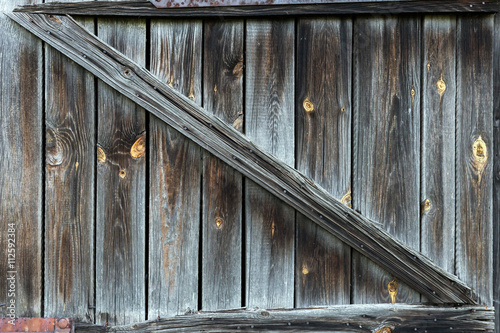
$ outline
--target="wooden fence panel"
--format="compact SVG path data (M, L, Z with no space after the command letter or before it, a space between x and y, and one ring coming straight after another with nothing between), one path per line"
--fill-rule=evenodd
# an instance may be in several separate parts
M14 23L1 12L9 12L18 5L27 4L25 0L0 0L0 73L2 78L0 82L0 155L0 220L2 224L0 239L0 250L3 255L0 264L0 274L2 281L0 292L0 302L6 303L2 310L7 316L11 300L15 300L15 316L40 316L42 312L42 255L42 173L42 133L43 127L42 84L42 42ZM8 247L14 238L10 234L15 236L15 258L7 255L14 255ZM12 297L11 281L16 281L15 296ZM8 276L15 278L7 280Z
M247 33L246 50L247 54L246 99L246 135L258 145L291 166L294 164L294 20L267 21L261 20L248 20L247 25ZM246 286L247 306L273 307L292 307L294 302L294 229L295 211L287 205L251 181L247 181L245 188L246 247Z
M203 156L203 224L202 309L210 310L242 307L242 213L242 175L205 150ZM241 19L237 21L209 21L205 23L204 56L204 105L207 111L213 113L221 119L241 131L243 130L243 68L244 23Z
M322 18L320 19L302 19L298 21L297 36L296 122L297 130L296 150L297 156L296 167L314 180L339 200L343 199L346 204L350 206L351 166L351 119L352 19ZM296 307L302 307L321 304L350 304L351 248L312 222L299 212L297 218L295 283Z
M45 242L44 315L50 317L73 317L79 320L93 322L94 310L88 307L95 304L94 295L94 204L96 155L95 128L95 80L93 75L47 44L45 48L46 143L45 150L46 158L45 169L46 173L45 188ZM86 18L78 21L90 31L94 31L94 19Z
M426 16L424 20L423 33L423 43L424 60L421 64L421 69L423 73L422 109L421 168L421 246L422 252L443 268L451 273L455 271L455 139L456 70L456 16Z
M149 124L150 144L148 148L150 165L149 189L149 258L148 319L154 319L158 317L172 316L198 309L199 249L200 226L201 148L178 132L155 117L151 115ZM151 44L150 61L152 73L200 105L202 98L201 90L202 84L202 24L201 20L191 21L169 20L151 20Z
M492 205L493 135L492 117L493 107L493 16L460 17L458 21L457 60L457 132L456 145L457 191L456 204L457 224L456 273L458 277L473 287L480 298L480 304L492 305L493 290L493 274L492 270L493 260L493 239Z
M145 305L145 187L145 111L101 81L98 81L98 138L97 215L96 236L97 240L96 257L96 323L125 324L144 320L146 316ZM128 20L98 19L98 35L104 41L133 59L141 65L145 66L146 25L144 20ZM123 76L132 74L124 70Z
M354 50L354 118L354 161L353 208L370 218L381 223L392 234L411 247L418 249L420 244L419 197L420 100L420 19L413 17L388 17L372 18L356 18L354 32L355 39ZM355 252L353 256L353 271L352 276L353 292L352 299L354 303L367 303L392 302L388 289L396 290L397 279ZM401 283L395 301L407 303L411 303L420 301L419 294Z
M493 177L493 240L493 269L494 273L493 286L493 298L495 310L495 316L496 332L500 332L500 244L500 158L500 94L497 93L500 91L500 15L496 14L495 17L494 27L495 35L493 59L494 81L494 85L493 89L494 93L493 128L493 152L492 157L494 158Z

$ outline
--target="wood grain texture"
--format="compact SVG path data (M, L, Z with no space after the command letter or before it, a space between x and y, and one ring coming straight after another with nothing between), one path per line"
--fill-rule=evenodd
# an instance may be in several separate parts
M495 314L496 332L500 332L500 256L500 222L500 196L500 110L500 94L494 93L493 128L493 149L494 153L493 182L493 243L494 250L493 255L494 274L493 286L493 305L496 309ZM500 15L495 15L494 27L495 35L493 55L494 92L500 92Z
M420 129L419 125L420 101L420 19L408 17L360 18L355 21L354 63L355 68L354 99L355 110L354 119L353 208L368 217L381 223L386 230L410 247L418 249L420 245L419 200L419 169ZM353 253L353 293L352 298L354 303L368 303L391 302L387 286L395 277L358 254ZM407 286L400 283L396 302L412 303L420 300L419 295Z
M149 278L148 317L152 319L162 316L171 316L198 309L198 279L200 223L201 151L199 147L156 117L152 116L149 123L150 143L148 149L150 160L150 174L149 189L150 193L149 216ZM187 21L153 20L151 24L151 72L164 82L197 103L201 104L202 26L201 21Z
M377 305L358 305L338 306L298 309L240 309L212 312L204 312L124 326L113 327L93 326L77 324L75 332L192 332L193 330L207 332L233 332L237 331L254 332L361 332L396 333L421 331L439 333L451 331L466 332L493 332L494 324L494 310L478 306L451 307L447 306L436 307L421 305L395 305L379 304Z
M455 140L456 66L456 16L425 16L423 28L423 63L421 64L423 85L422 98L421 178L421 246L422 252L447 271L454 274L455 256Z
M98 85L98 163L97 186L97 218L96 233L97 237L96 260L96 323L126 324L145 319L145 240L145 155L133 155L132 147L139 140L144 140L145 132L145 113L143 109L115 91L99 80ZM145 65L145 22L141 20L126 20L98 19L98 37L141 64ZM136 147L144 152L146 148L144 142Z
M87 1L76 4L66 3L25 6L17 10L35 13L52 14L121 16L164 17L182 17L186 18L201 17L267 17L272 16L277 17L303 15L335 15L368 14L437 13L482 12L498 12L500 8L497 0L476 0L462 1L451 0L387 1L356 1L341 3L298 5L282 5L246 6L224 7L210 7L168 8L158 9L147 0L122 1L118 4L113 2L103 2Z
M42 133L43 127L42 84L43 80L42 43L15 25L3 14L9 12L17 5L26 4L28 1L16 0L0 0L0 73L2 77L0 84L0 152L2 157L0 161L0 220L2 224L0 239L0 252L2 256L0 263L0 275L2 279L0 291L0 303L7 303L1 309L1 313L5 316L11 312L7 308L11 300L15 300L15 316L41 316L42 307L41 300L42 262L41 258L42 216ZM10 285L6 279L15 275L15 296L9 295ZM9 250L9 244L15 244L15 252ZM15 229L14 233L9 233L9 225ZM8 265L11 259L15 259L13 266ZM17 271L17 274L9 274L10 271Z
M208 152L203 153L203 248L202 309L207 310L223 309L240 307L242 302L242 196L242 178L241 174ZM244 25L243 21L207 21L204 28L204 105L207 111L212 113L240 132L243 128L243 88L244 70L243 47Z
M83 66L106 83L179 131L205 149L239 171L337 237L374 261L414 288L427 296L431 301L439 303L475 303L475 295L467 285L391 235L379 227L376 223L344 205L307 177L258 147L241 134L159 80L145 69L88 32L72 20L60 23L50 20L48 16L19 13L8 13L7 15L40 38L67 55L73 60Z
M89 72L48 45L45 49L45 106L46 114L45 175L45 238L44 315L50 317L70 317L80 320L93 322L94 312L88 307L95 304L94 295L94 203L95 155L95 114L94 77ZM79 22L92 32L94 28L94 19L84 19Z
M470 284L478 294L482 304L492 305L493 238L492 208L493 132L492 120L493 104L493 60L492 56L493 40L493 16L475 16L473 17L460 17L458 21L457 62L457 85L456 174L457 178L456 199L457 238L456 245L456 274Z
M352 19L322 18L320 19L302 19L298 21L297 34L297 48L296 113L297 139L296 143L297 169L310 177L339 200L350 196L351 176L351 125ZM297 217L295 284L296 307L331 304L348 304L350 300L351 248L343 243L299 213ZM345 203L350 205L350 199Z
M294 165L294 20L268 21L248 20L247 25L247 38L246 42L247 62L245 123L246 121L246 135L257 145L288 165ZM295 213L293 209L253 182L247 180L245 189L246 239L246 305L265 307L292 307L294 303L294 255Z

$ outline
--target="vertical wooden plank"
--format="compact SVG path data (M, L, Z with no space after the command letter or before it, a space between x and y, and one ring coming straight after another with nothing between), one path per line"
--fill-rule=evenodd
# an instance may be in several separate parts
M355 119L354 128L354 151L353 208L370 218L381 223L390 233L413 248L419 248L420 241L419 204L419 167L420 129L419 125L420 99L420 19L413 17L358 18L355 23L355 39L354 59L355 63L354 86ZM353 289L352 302L357 303L391 302L388 287L394 277L356 252L353 255ZM400 282L395 301L406 303L419 302L419 294Z
M496 332L500 332L500 272L500 156L500 94L494 93L494 108L493 115L494 119L493 136L494 165L493 202L493 226L494 230L493 234L494 258L494 274L493 287L493 295L494 299ZM494 81L494 92L500 91L500 15L496 14L495 17L494 27L495 35L493 59Z
M149 149L150 159L149 254L149 282L148 315L149 319L171 316L198 309L198 286L200 202L201 174L201 152L198 146L152 115L149 124L151 141ZM196 21L151 20L151 71L174 88L200 104L202 98L201 89L202 22Z
M423 76L422 106L421 171L421 251L437 264L450 272L454 274L455 255L455 142L456 64L456 16L427 16L424 18L423 35L424 43L423 50L424 61L421 65Z
M491 305L493 292L492 275L493 256L492 223L492 206L493 134L492 118L493 106L493 60L492 56L493 40L493 15L460 17L458 21L457 62L457 105L456 176L457 190L456 211L457 217L456 270L457 276L472 287L478 295L482 304Z
M229 167L220 160L207 152L203 153L203 229L202 306L203 310L212 310L228 308L237 308L241 306L242 282L242 177L240 173ZM242 20L236 21L210 21L205 23L204 58L204 106L208 112L212 112L220 118L240 131L243 129L243 43L244 25Z
M97 217L96 234L97 240L96 255L96 322L116 325L145 320L145 155L145 114L144 110L99 80L98 85L98 131ZM124 19L117 20L107 19L98 19L98 35L103 40L140 64L145 65L145 56L146 36L144 20ZM131 75L125 68L122 75Z
M94 222L95 137L95 122L94 77L89 73L47 44L45 50L46 155L45 210L45 258L44 315L50 317L72 317L82 321L93 322L94 311L88 308L94 304ZM91 31L94 31L94 19L80 19L79 23Z
M297 169L311 177L334 196L350 206L351 156L351 119L352 19L322 18L320 19L302 19L298 21L297 38L297 94L296 98L297 132ZM349 304L350 298L351 248L326 232L301 214L297 214L297 237L295 279L296 307L303 307L322 304Z
M9 12L17 6L32 3L32 1L16 0L0 0L0 72L2 79L0 83L0 162L0 221L2 221L2 231L0 237L0 248L4 256L0 263L0 274L2 281L0 292L0 303L8 303L1 309L5 316L10 315L12 309L14 316L40 316L42 311L41 297L42 263L41 257L42 217L42 127L43 112L42 101L42 43L35 37L11 21L3 12ZM15 251L9 252L9 243L13 244L11 239L15 240ZM15 295L12 295L11 281L15 283ZM15 302L14 308L9 308L11 300Z
M246 51L247 55L246 96L246 135L258 145L290 165L294 165L294 20L258 20L248 20L247 25ZM294 238L295 228L293 223L295 216L294 210L252 182L247 180L245 188L246 243L246 306L277 307L292 307L294 302Z

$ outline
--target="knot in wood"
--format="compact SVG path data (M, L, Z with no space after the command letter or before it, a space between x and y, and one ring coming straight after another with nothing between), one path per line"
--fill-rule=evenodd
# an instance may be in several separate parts
M104 151L101 147L97 147L97 159L99 163L104 164L106 161L106 155Z
M130 150L130 154L132 158L137 159L141 157L145 154L145 146L146 148L145 139L146 137L144 133L143 135L142 135L138 138L132 146Z
M218 216L215 220L215 224L218 230L219 229L221 228L223 223L223 219L219 217Z
M439 94L441 97L444 93L446 89L446 84L442 78L441 79L437 81L436 86Z
M303 104L303 108L304 106L305 111L309 113L314 111L314 106L312 102L310 100L308 96L304 101Z
M393 280L388 283L388 291L391 298L391 301L393 304L396 303L396 298L398 291L399 284L396 278L393 279Z
M348 192L342 197L341 202L348 207L352 207L351 200L352 202L351 191L352 190L348 190Z
M428 199L426 199L423 204L423 210L426 211L430 210L431 206L431 201Z
M376 333L392 333L391 329L387 327L383 327L385 328L382 328L376 331Z
M122 179L126 177L126 171L123 169L119 171L119 175Z

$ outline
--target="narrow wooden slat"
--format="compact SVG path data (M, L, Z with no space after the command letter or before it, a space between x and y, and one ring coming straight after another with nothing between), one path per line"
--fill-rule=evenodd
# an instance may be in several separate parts
M297 50L296 110L297 142L296 148L297 158L297 169L308 175L340 201L343 197L345 204L350 205L351 155L351 81L352 39L352 19L322 18L320 19L302 19L298 21ZM299 213L297 217L297 231L295 279L296 307L324 304L349 304L350 298L351 248L343 243Z
M367 218L345 206L308 178L271 155L263 151L244 136L169 87L152 75L148 71L91 34L73 21L59 23L51 20L48 16L19 13L7 13L8 16L80 64L121 93L133 100L201 146L254 181L351 246L400 278L435 302L474 303L475 297L470 288L456 277L440 268L423 255L407 246L389 234Z
M495 314L496 332L500 332L500 288L497 287L500 286L500 240L500 215L500 95L494 92L493 128L493 139L494 163L493 174L494 178L493 189L493 244L494 250L493 254L494 270L494 276L493 285L496 286L493 290L493 304L496 310ZM496 92L500 91L500 16L495 14L495 20L494 25L495 37L493 54L494 86L493 91Z
M102 331L115 332L190 332L194 331L213 332L257 331L264 332L375 332L383 333L390 332L426 332L430 333L455 332L493 332L494 326L494 310L480 306L467 306L461 307L413 305L379 305L359 305L337 306L303 309L241 309L213 312L204 312L171 318L125 326L111 327L106 330L101 326L77 325L76 332L98 332Z
M148 151L150 157L149 206L149 264L148 315L150 319L181 314L198 308L198 264L199 240L201 169L200 165L201 153L200 148L171 127L152 115L149 126L150 144ZM201 87L202 25L201 21L188 21L154 20L151 23L151 51L150 56L151 72L161 80L197 103L201 103Z
M354 134L354 161L353 208L369 218L382 223L384 228L397 238L409 246L418 249L420 244L420 223L416 217L419 216L419 168L420 130L419 126L420 100L420 20L413 17L379 17L356 19L354 52L355 70L354 101L355 105ZM353 253L353 293L352 298L354 303L368 303L391 302L388 285L396 276L377 266L358 253ZM395 301L409 303L420 301L419 295L408 287L398 281L399 287Z
M45 50L46 142L45 150L46 156L45 170L46 174L45 191L45 240L44 315L51 317L63 317L68 316L79 320L93 322L94 311L89 309L89 305L94 305L94 203L95 155L95 112L94 77L87 71L48 45ZM91 31L94 29L94 19L83 19L78 22Z
M0 0L0 74L2 78L0 82L0 157L0 219L2 226L0 245L2 256L0 263L0 274L2 281L0 291L0 301L6 304L1 308L5 316L40 316L42 309L41 298L42 282L42 188L42 135L43 127L42 84L43 80L42 43L12 24L3 13L9 12L17 5L28 3L22 0ZM14 309L9 303L15 301ZM15 289L10 288L14 281Z
M493 128L492 123L493 101L493 60L492 56L493 42L493 16L460 17L458 21L457 62L457 104L456 171L457 195L456 199L457 229L456 252L456 274L470 284L478 294L481 303L491 306L493 293L493 253L492 188L493 156Z
M242 286L242 178L241 174L208 152L203 153L203 246L202 309L211 310L233 308L241 306ZM240 132L243 128L243 44L244 26L243 21L209 21L205 23L204 50L204 107L223 121Z
M96 236L97 240L96 257L96 323L127 324L145 319L145 156L145 113L143 109L115 91L101 81L98 81L98 131L97 215ZM98 34L101 39L135 60L141 65L145 65L145 22L141 20L126 20L98 19Z
M455 255L455 127L456 76L455 72L456 60L456 16L426 16L424 20L423 33L424 45L423 43L424 60L421 66L423 72L422 111L421 124L422 128L421 149L422 154L421 171L421 246L422 252L447 271L454 274Z
M294 20L271 21L263 21L247 20L246 63L246 106L245 110L246 134L253 142L288 165L294 165ZM277 307L281 306L292 307L294 303L294 225L295 213L293 209L252 181L247 181L245 189L246 239L246 306Z
M498 12L500 8L497 0L470 0L466 2L451 0L447 0L389 1L360 2L356 1L348 3L315 4L301 5L277 5L222 7L209 7L171 8L158 9L147 0L136 0L132 1L122 1L118 4L113 2L100 2L88 1L75 4L67 3L37 5L21 7L17 10L34 13L80 15L102 15L107 16L111 15L120 16L167 17L250 17L295 15L364 14L439 13L476 12Z

